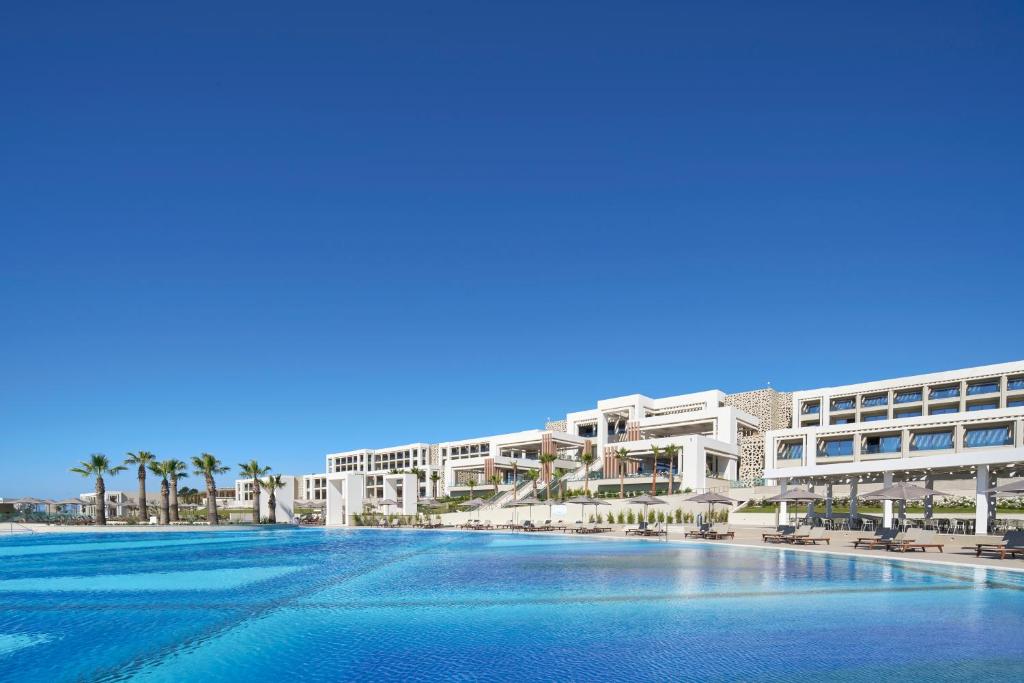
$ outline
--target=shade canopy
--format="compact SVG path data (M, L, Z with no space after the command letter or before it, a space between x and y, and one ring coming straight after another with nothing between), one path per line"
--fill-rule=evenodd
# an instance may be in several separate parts
M737 501L721 494L714 492L706 492L708 493L699 494L686 499L687 502L715 504L730 504Z
M75 498L70 498L68 499L64 499L56 502L55 504L60 505L78 505L80 506L85 504L81 499Z
M767 499L766 502L811 502L819 500L824 500L825 496L810 491L799 489L793 489L777 496Z
M950 494L919 486L907 484L895 484L870 493L862 495L861 498L871 500L884 500L895 501L918 500L930 496L946 496Z
M515 500L505 504L505 507L524 507L545 504L534 496L529 496L519 500Z
M567 503L585 505L611 505L604 501L587 496L577 496L566 501Z
M461 507L471 507L475 508L484 505L486 501L478 497L467 501L460 504Z
M399 504L395 500L386 498L377 501L376 505L379 507L390 506L396 506Z

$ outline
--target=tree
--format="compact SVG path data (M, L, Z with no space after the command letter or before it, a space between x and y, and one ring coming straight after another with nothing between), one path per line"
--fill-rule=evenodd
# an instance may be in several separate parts
M568 471L562 468L556 468L555 472L555 476L558 481L558 494L560 500L564 500L565 496L564 489L565 491L565 483L564 478Z
M590 469L597 458L596 454L591 450L587 449L579 457L581 463L585 468L585 489L587 497L590 494L589 487Z
M170 522L179 521L179 495L178 480L188 476L186 463L175 458L165 461L170 484L170 504L169 508L170 518Z
M470 490L470 497L472 500L474 493L474 489L476 485L476 481L475 476L471 478L467 483Z
M154 461L149 463L148 468L151 472L161 478L160 490L161 496L161 503L159 509L159 524L166 525L169 521L169 502L168 461L158 462Z
M625 466L631 459L629 451L625 448L621 448L616 451L615 456L618 466L620 477L620 498L624 498L624 482Z
M679 452L679 448L675 444L667 445L664 450L665 455L668 461L668 493L670 496L673 492L673 482L672 467L677 458Z
M140 520L144 520L148 519L146 488L146 474L149 464L156 461L156 457L153 453L146 451L139 451L136 453L126 453L125 465L137 465L138 489L139 516Z
M207 521L212 525L219 525L216 504L216 487L213 475L227 473L230 468L223 465L213 454L203 453L192 458L192 463L195 475L204 477L207 494Z
M524 475L526 479L532 483L532 489L533 497L536 498L538 493L537 481L540 475L539 470L528 470L525 475Z
M656 490L657 468L659 458L661 451L658 446L652 445L651 448L653 460L651 495L652 497L656 495Z
M80 467L71 468L72 472L77 473L85 477L95 477L96 510L94 516L94 520L97 525L106 525L106 508L104 475L114 476L128 468L121 466L111 466L108 457L101 453L93 453L88 460L82 461Z
M497 473L493 473L489 478L490 483L494 486L494 495L496 496L498 493L499 486L501 483L501 475Z
M430 479L433 485L433 492L432 496L437 499L439 491L438 484L440 480L440 475L436 470L430 474Z
M251 489L252 493L253 513L253 520L255 524L260 524L260 479L270 472L271 467L262 466L255 460L251 460L247 463L243 463L239 464L240 472L244 478L252 478L252 484Z
M551 466L557 458L556 454L548 453L542 453L539 457L539 461L543 468L545 483L546 500L550 500L550 491L552 472Z
M286 486L280 474L275 475L271 474L264 480L257 480L262 488L268 491L268 520L270 524L276 524L276 490L280 489Z

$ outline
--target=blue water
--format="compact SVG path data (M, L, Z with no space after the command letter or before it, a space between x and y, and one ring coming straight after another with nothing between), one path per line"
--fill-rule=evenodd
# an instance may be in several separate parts
M22 536L0 539L0 681L331 681L564 680L696 681L889 680L911 676L936 680L1024 680L1024 577L1002 572L713 545L579 539L559 535L297 529L125 535L83 534Z

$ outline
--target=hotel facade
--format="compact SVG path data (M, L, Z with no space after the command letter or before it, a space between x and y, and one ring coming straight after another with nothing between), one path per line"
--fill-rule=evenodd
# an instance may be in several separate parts
M851 494L851 514L857 511L857 494L892 483L912 482L942 491L943 482L969 483L977 506L973 531L984 534L995 516L995 499L988 489L1017 475L1017 464L1024 462L1024 361L788 393L769 388L732 394L714 390L657 398L636 394L599 400L594 406L545 423L544 428L435 443L420 442L381 449L363 449L327 454L325 474L304 475L305 498L325 501L327 524L344 525L379 501L388 501L388 512L416 514L416 501L432 497L482 495L488 499L483 509L495 508L528 494L534 485L527 474L538 472L537 488L560 485L578 490L588 478L591 492L617 492L621 475L630 491L649 490L652 476L675 492L720 491L740 500L750 499L757 486L810 487L825 496L830 509L835 486ZM898 509L885 502L882 522L890 525ZM555 457L547 469L540 462L544 453ZM594 456L590 466L583 463L586 452ZM933 501L926 500L926 515Z

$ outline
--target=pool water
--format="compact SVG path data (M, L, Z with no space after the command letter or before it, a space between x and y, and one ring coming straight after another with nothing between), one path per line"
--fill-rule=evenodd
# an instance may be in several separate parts
M182 533L30 535L0 539L0 681L333 681L562 680L699 681L884 680L926 676L932 680L1024 680L1024 577L1007 572L730 546L582 539L555 534L506 534L356 530L284 529Z

